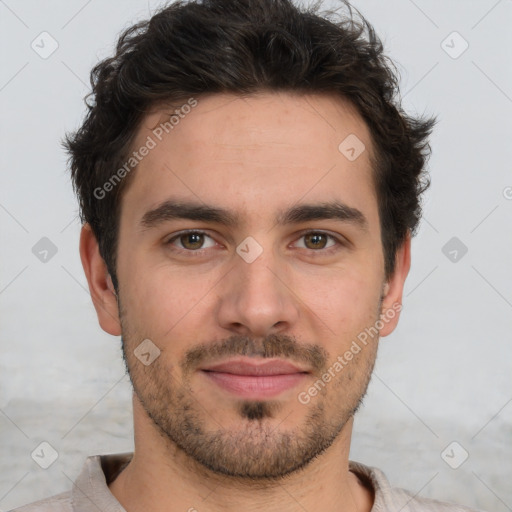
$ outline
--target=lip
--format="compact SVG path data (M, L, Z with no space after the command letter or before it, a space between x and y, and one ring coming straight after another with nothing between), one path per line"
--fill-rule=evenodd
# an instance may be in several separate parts
M233 359L217 364L202 368L202 370L219 372L240 375L264 376L283 375L301 373L309 373L308 370L302 369L295 365L285 360L268 360L261 362L257 362L248 358L240 358L238 359Z
M259 362L246 358L226 361L222 363L209 366L201 369L201 373L207 378L221 388L240 397L251 399L263 399L273 397L296 386L306 378L310 372L300 368L290 362L282 360L275 360Z

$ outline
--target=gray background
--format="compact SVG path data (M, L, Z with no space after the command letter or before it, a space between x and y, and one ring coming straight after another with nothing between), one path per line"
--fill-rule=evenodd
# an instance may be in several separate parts
M512 1L361 0L353 2L375 26L391 57L399 64L404 105L410 112L436 114L440 120L432 139L433 155L429 165L433 184L426 196L424 221L413 243L413 263L406 287L402 317L396 332L382 340L377 366L365 404L356 420L351 458L383 469L393 484L428 496L494 511L512 510L512 196L511 148L512 80L510 49L512 45ZM66 157L58 144L65 131L77 128L85 110L82 99L89 90L88 73L94 64L111 53L119 30L148 15L160 2L131 1L0 1L0 29L2 64L0 68L1 141L0 162L0 260L1 355L0 366L0 510L6 509L68 489L87 455L132 450L130 387L121 361L120 340L104 333L98 326L79 259L77 206L66 169ZM43 440L55 448L59 458L45 471L30 456ZM30 47L33 40L40 46L43 30L59 43L58 49L45 60ZM51 240L58 252L42 263L31 250L44 236ZM452 237L458 237L453 247L442 250Z

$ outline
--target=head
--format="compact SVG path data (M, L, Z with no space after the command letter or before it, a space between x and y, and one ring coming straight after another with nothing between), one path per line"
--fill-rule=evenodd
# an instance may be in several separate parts
M331 445L352 418L366 390L375 359L378 338L392 332L398 320L403 286L410 264L410 241L420 218L420 196L430 184L424 170L433 121L408 116L400 106L396 74L371 26L347 6L338 19L333 13L318 14L318 6L302 10L286 0L176 2L122 33L114 56L99 63L91 73L93 99L81 128L65 140L82 219L81 254L101 326L110 334L122 334L124 358L133 383L138 411L168 440L205 468L233 476L259 478L283 475L307 464ZM288 359L304 372L294 385L271 397L241 396L212 381L207 367L229 357Z

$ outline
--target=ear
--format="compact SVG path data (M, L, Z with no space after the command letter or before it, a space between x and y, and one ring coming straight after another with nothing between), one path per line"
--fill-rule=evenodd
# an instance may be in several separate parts
M92 300L95 307L100 325L103 330L108 333L115 336L121 335L121 325L119 317L117 298L110 275L109 275L106 264L99 252L99 245L90 225L86 222L81 229L80 242L80 255L85 274L87 279Z
M402 298L405 281L409 271L411 263L411 235L409 231L406 239L397 251L395 262L395 270L391 278L385 284L383 292L384 294L382 302L381 320L384 325L380 331L380 336L383 337L388 335L393 332L397 325L402 307Z

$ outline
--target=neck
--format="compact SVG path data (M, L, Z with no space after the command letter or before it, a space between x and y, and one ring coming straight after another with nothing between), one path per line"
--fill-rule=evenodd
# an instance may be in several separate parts
M128 512L151 510L155 512L187 511L192 512L236 512L240 510L274 512L293 512L305 510L320 510L324 512L355 511L367 512L371 510L373 499L372 494L349 469L348 459L353 420L349 421L329 448L305 467L280 479L264 480L254 480L232 477L215 473L193 460L173 443L163 437L143 410L139 402L134 398L134 412L135 450L131 462L110 486L110 491Z

